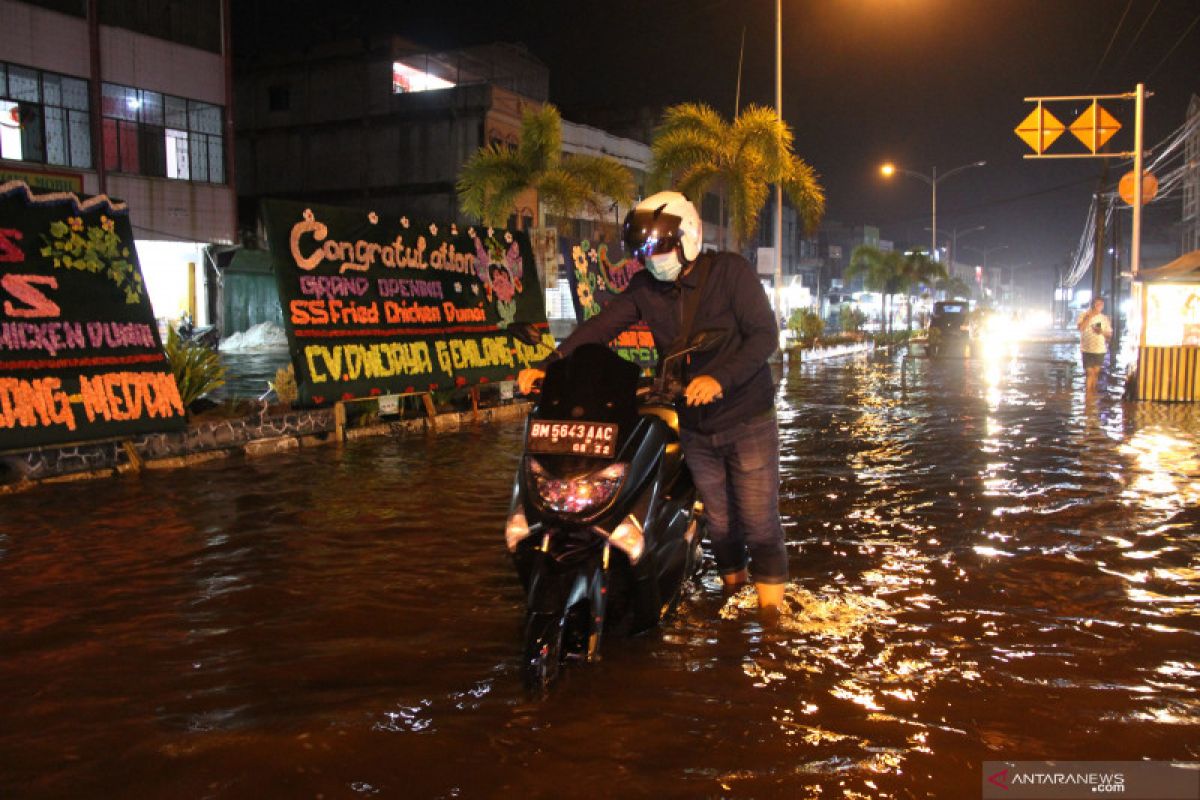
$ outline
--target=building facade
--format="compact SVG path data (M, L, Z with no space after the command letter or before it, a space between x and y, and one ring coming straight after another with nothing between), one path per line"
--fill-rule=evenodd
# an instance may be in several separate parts
M227 0L164 0L149 4L134 0L0 0L0 182L17 179L41 188L108 195L128 202L140 261L155 312L160 319L176 319L186 310L202 323L206 322L205 282L199 279L206 245L234 243L236 203L231 159L230 72Z
M1183 178L1182 198L1182 231L1181 252L1186 253L1200 249L1200 97L1193 95L1189 104L1187 118L1187 127L1191 130L1185 142L1185 170Z
M367 205L382 213L401 213L424 219L459 220L455 183L461 165L484 144L517 144L523 112L547 101L549 71L522 47L501 44L439 53L422 52L406 40L394 36L367 40L330 42L296 53L267 55L239 63L236 69L238 182L242 225L253 226L260 198L289 198L339 205ZM518 199L517 209L531 223L537 199L530 195Z
M389 36L366 40L330 42L293 53L266 54L240 63L236 66L238 190L243 230L254 230L260 199L272 197L369 208L383 214L403 214L418 219L469 222L460 211L456 182L462 165L484 145L517 146L524 112L539 108L548 100L549 70L521 46L501 43L441 52L427 52L402 37ZM557 332L569 330L575 318L563 249L582 242L607 242L619 249L619 228L630 206L616 203L598 213L584 210L567 219L546 212L532 189L517 197L509 224L530 230L551 320ZM651 151L644 143L564 120L562 124L562 154L609 157L631 170L637 198L646 194Z

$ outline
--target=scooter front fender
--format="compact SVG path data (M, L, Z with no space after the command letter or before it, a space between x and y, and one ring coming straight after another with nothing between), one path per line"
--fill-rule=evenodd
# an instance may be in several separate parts
M527 601L526 652L530 653L547 646L546 637L560 635L561 659L573 658L589 660L596 656L605 619L608 574L601 557L567 565L561 564L544 552L538 551L531 560Z

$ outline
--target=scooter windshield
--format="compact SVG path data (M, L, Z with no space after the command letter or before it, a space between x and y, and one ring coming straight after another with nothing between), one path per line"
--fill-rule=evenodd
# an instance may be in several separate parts
M571 355L549 365L543 382L541 398L531 417L532 421L571 423L608 423L617 425L616 440L610 453L587 450L561 454L553 458L561 469L570 470L577 459L582 457L593 463L596 458L613 458L639 421L636 393L640 371L636 365L618 356L605 346L593 344L579 346Z

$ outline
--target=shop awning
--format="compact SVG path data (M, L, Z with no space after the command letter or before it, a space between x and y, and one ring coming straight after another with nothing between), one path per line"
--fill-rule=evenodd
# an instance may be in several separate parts
M257 250L241 249L236 252L226 268L230 272L258 274L272 274L272 263L269 251L263 250Z
M1194 250L1162 266L1140 271L1138 275L1139 280L1147 282L1200 283L1200 250Z

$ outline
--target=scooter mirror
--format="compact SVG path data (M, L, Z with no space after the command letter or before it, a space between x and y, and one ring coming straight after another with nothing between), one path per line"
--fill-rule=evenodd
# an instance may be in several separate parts
M687 347L690 351L703 352L712 350L723 344L729 336L730 331L726 328L711 328L695 332L689 339Z
M527 322L515 322L508 325L506 330L515 338L527 345L533 346L541 342L541 334L534 324Z

